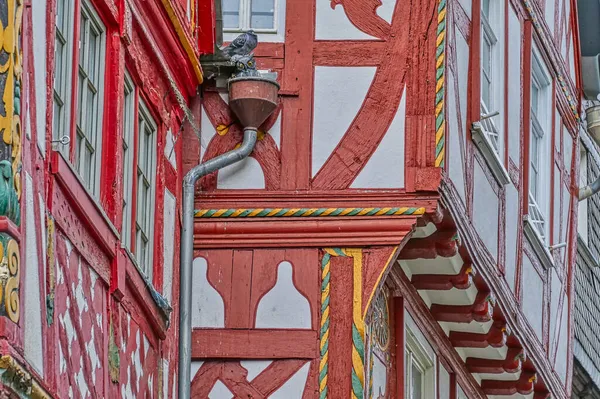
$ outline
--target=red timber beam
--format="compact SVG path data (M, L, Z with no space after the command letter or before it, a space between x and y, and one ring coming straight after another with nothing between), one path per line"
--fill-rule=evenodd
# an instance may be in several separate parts
M517 373L521 371L523 363L526 358L525 350L521 348L509 348L505 360L495 359L474 358L470 357L466 359L466 366L471 373L485 373L494 374L513 373Z
M532 371L524 371L518 380L514 381L488 380L482 380L481 386L485 394L490 395L512 395L516 394L527 395L531 394L534 390L534 386L537 381L537 374Z
M399 258L403 260L422 259L433 259L437 257L444 257L448 258L458 254L458 237L455 228L451 230L441 231L437 231L429 236L422 238L415 238L410 240L403 249Z
M412 276L411 283L418 290L449 290L453 288L465 290L469 288L472 284L475 271L470 263L465 263L459 273L454 275L424 274L416 274Z
M455 305L433 304L430 310L435 319L440 322L446 322L469 323L472 321L476 321L482 323L489 322L492 318L495 302L495 298L491 292L479 291L472 305Z
M469 332L451 331L449 337L454 347L485 348L489 346L496 348L503 347L507 342L508 336L510 332L507 327L505 322L501 321L494 321L487 334Z

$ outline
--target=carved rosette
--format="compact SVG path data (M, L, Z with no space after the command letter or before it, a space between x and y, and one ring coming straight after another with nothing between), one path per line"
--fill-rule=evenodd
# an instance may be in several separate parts
M17 237L8 231L18 231L21 219L21 171L22 167L21 124L21 88L22 72L21 29L23 6L23 0L0 0L0 92L3 96L0 105L0 218L6 218L14 228L8 228L0 232L0 314L7 317L15 323L19 322L19 296L20 250Z

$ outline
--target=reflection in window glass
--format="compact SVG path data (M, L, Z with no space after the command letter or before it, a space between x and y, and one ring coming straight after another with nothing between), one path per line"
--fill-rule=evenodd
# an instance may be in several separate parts
M251 0L251 27L257 29L274 29L274 0Z
M239 20L240 18L240 0L223 0L222 6L223 24L224 29L236 29L240 28Z
M411 399L422 399L422 387L423 379L422 372L417 365L413 363L412 366L412 379L411 383L412 387L412 394Z

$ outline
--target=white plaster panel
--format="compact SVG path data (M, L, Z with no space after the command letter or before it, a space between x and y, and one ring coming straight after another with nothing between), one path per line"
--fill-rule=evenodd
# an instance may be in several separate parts
M474 163L474 170L473 223L480 237L490 253L496 261L498 252L498 198L493 189L483 170L476 160Z
M569 191L565 184L561 185L563 198L563 213L562 211L563 226L561 230L561 242L569 242L570 226L570 218L571 196ZM567 248L560 248L560 258L562 262L566 261Z
M556 324L561 316L558 312L559 302L560 297L564 295L562 291L562 283L559 278L555 269L552 269L551 276L551 292L550 315L550 339L551 345L555 345L556 339L555 332Z
M510 157L516 165L520 165L520 150L521 146L520 142L521 118L521 39L521 24L518 17L512 7L509 7L508 22L508 87L508 106L507 111L509 116L508 125L508 133L509 153Z
M376 67L325 67L315 67L314 88L313 140L312 145L312 177L316 174L329 157L344 135L360 109L373 80L376 71ZM325 0L316 3L328 4Z
M462 7L465 12L469 18L470 19L471 19L472 13L472 0L459 0L459 3Z
M173 278L174 260L174 249L175 227L176 200L173 194L171 194L169 190L165 189L164 198L163 245L163 255L164 259L163 274L163 294L170 304L172 301Z
M467 92L468 88L469 64L469 45L458 29L455 30L457 66L458 72L457 72L459 92L459 103L461 114L460 126L467 132L471 130L466 128L467 98L468 98Z
M38 193L39 214L41 230L40 232L42 245L42 258L41 262L43 266L43 270L46 270L46 258L47 244L47 240L46 233L47 235L46 224L46 209L44 199L42 193ZM43 273L44 288L46 286L46 273Z
M38 240L35 224L36 220L34 203L33 182L32 177L25 171L25 190L26 194L25 207L26 217L25 258L24 267L25 275L24 290L25 294L24 321L24 350L25 356L32 366L42 375L44 375L44 354L42 342L42 318L40 286L40 279L37 244Z
M282 114L280 113L276 120L271 128L268 133L273 139L279 149L281 149L281 120Z
M251 157L247 157L241 161L225 167L218 171L217 186L220 189L265 189L265 182L263 170L257 160Z
M566 170L569 171L571 170L571 166L573 153L573 139L570 134L566 128L560 128L564 136L563 142L564 150L564 162Z
M387 132L371 157L363 169L351 185L352 188L400 188L404 187L404 177L405 131L406 109L406 91L404 90L400 104L395 116L391 123Z
M255 328L311 328L311 316L309 302L296 288L293 281L293 270L292 266L289 262L285 261L279 264L277 274L277 281L274 287L262 297L257 307Z
M231 391L219 380L217 380L215 384L209 393L208 396L209 399L229 399L233 398L233 395Z
M373 367L372 374L371 378L373 382L373 397L377 398L385 396L387 385L387 369L385 365L376 355L372 353L371 355L374 358L373 363Z
M566 299L563 303L562 315L561 320L560 334L558 346L558 350L556 354L555 367L554 365L556 371L563 383L566 382L567 374L567 367L569 346L568 313L568 302Z
M34 76L36 96L35 106L37 143L43 155L45 153L46 123L46 111L47 107L46 100L46 90L47 86L46 77L46 53L47 49L46 12L46 1L34 1L31 6L32 14L33 47L34 65Z
M274 362L271 360L240 360L240 365L248 371L246 379L250 382L266 369L266 368Z
M575 59L574 50L574 45L575 44L571 43L568 56L569 70L570 77L572 82L575 83L576 81Z
M176 160L175 147L174 149L175 143L175 139L170 129L169 129L166 134L165 146L164 151L164 155L175 170L177 169Z
M163 377L162 386L162 394L164 399L168 398L168 393L169 383L168 385L169 377L169 361L165 359L162 359L162 379Z
M351 23L346 14L342 4L338 4L332 9L331 2L326 0L321 0L316 2L316 14L315 37L318 40L371 40L376 38L361 31Z
M198 360L192 360L191 362L190 375L192 382L196 374L200 368L204 363L204 361Z
M202 107L201 112L201 141L202 143L200 151L201 159L205 161L203 158L206 151L206 147L208 144L216 134L216 130L209 118L206 112L204 107Z
M550 32L552 36L554 34L555 26L555 1L551 0L553 1L547 1L545 4L544 16Z
M522 304L524 313L537 335L541 343L542 340L542 334L543 294L543 282L533 265L528 257L524 253L523 258L523 272L522 279L527 288L523 290L523 294Z
M381 0L382 4L378 7L376 11L378 15L389 23L391 23L394 14L394 10L397 2L396 0Z
M447 154L449 175L464 204L465 202L465 185L464 178L465 174L463 156L461 149L461 130L464 134L464 123L459 120L458 104L456 104L455 79L453 72L448 72L447 77L448 81L447 88L448 117L449 121L448 130L448 152ZM466 93L463 94L466 98ZM461 119L463 119L461 114Z
M560 228L561 224L561 214L560 210L561 204L560 198L561 188L561 178L560 171L554 163L554 192L553 194L555 199L554 202L553 211L555 216L553 221L554 237L554 242L551 243L552 245L559 244L561 241L562 236ZM555 251L561 251L559 249Z
M505 278L512 291L515 292L515 275L517 260L517 248L520 207L519 204L519 195L517 189L511 184L507 184L505 193L506 203L506 217L505 221L506 225L506 235Z
M224 306L223 299L213 286L209 282L207 277L208 265L206 259L200 257L193 260L192 301L192 327L213 328L224 328Z
M269 399L303 399L304 390L306 383L310 366L310 362L308 362L303 366L283 385L269 396Z
M450 375L442 364L439 364L439 399L450 399L451 396L450 393L451 386L450 381Z

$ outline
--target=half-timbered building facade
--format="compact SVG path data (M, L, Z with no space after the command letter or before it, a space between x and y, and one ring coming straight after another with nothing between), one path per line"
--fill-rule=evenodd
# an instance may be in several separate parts
M577 204L581 84L577 3L571 0L0 0L0 132L0 379L0 391L8 397L101 398L176 398L179 380L188 385L193 398L531 398L571 398L573 355L574 266L577 249ZM254 52L257 69L278 77L278 107L259 128L251 156L200 179L195 192L193 242L190 376L178 373L180 258L183 176L195 166L241 146L244 128L229 105L227 67L201 55L213 53L221 35L226 43L247 30L257 32L259 43Z
M567 398L571 397L573 274L576 247L577 181L580 80L576 2L568 0L313 1L222 1L224 41L249 28L258 33L259 44L255 52L258 69L278 72L280 106L260 128L258 144L248 159L200 179L195 205L191 397L380 398ZM242 141L242 127L228 107L227 89L206 80L200 107L202 139L186 151L196 165L235 147Z

